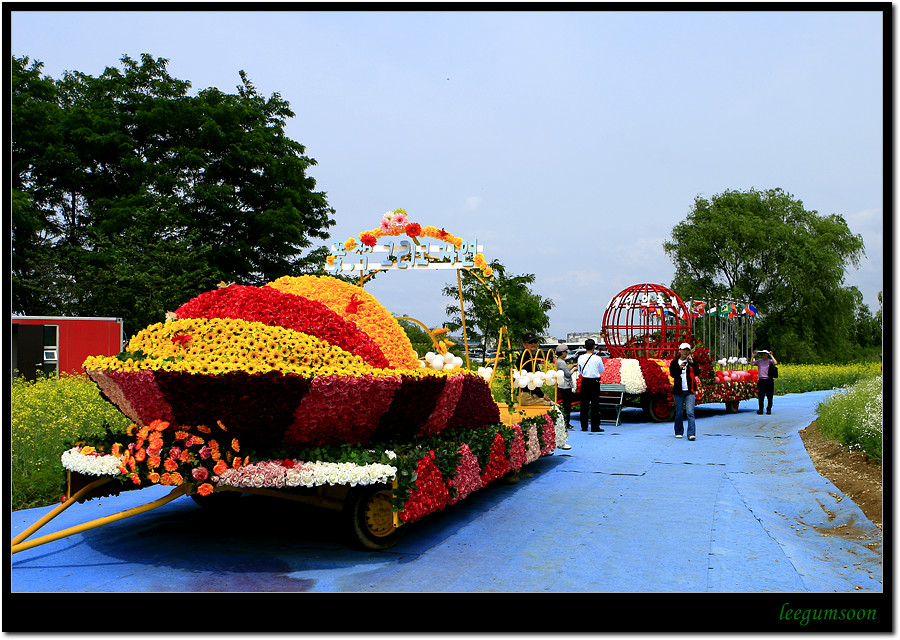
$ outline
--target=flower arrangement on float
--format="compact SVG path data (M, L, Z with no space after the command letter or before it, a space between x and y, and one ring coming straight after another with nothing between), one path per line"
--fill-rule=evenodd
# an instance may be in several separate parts
M199 495L208 495L218 488L284 488L393 483L394 508L407 523L456 502L508 472L556 450L556 424L550 414L527 419L511 427L503 424L489 388L490 369L476 373L461 368L461 359L440 353L421 363L401 326L377 300L360 287L329 276L283 277L262 287L229 285L201 294L131 338L123 352L114 357L88 357L83 366L103 395L133 421L125 437L72 448L61 455L64 469L85 476L114 476L128 489L155 484L174 486L190 483ZM406 212L396 212L372 234L427 235L456 244L458 239L443 231L403 221Z
M673 359L639 358L604 358L604 369L599 380L604 384L625 384L627 394L636 395L647 394L664 395L672 403L673 380L669 373L669 365ZM708 349L704 344L698 342L693 349L693 355L700 368L697 393L697 403L726 402L752 397L757 380L758 370L716 370ZM723 366L730 364L746 364L746 359L735 358L723 359L715 363Z
M418 223L409 221L407 212L401 207L383 214L381 222L378 228L359 233L357 237L362 245L369 247L374 247L384 237L400 236L404 235L412 239L416 244L420 244L419 238L430 238L451 244L458 249L462 246L463 240L441 228L430 226L423 226ZM493 271L483 254L477 252L473 257L474 264L481 272L484 277L492 277ZM347 252L357 248L357 238L350 237L343 243L343 247ZM335 255L328 257L328 264L334 264Z
M389 443L393 448L356 447L349 445L300 449L285 457L270 458L273 452L246 452L237 438L232 438L224 424L187 426L156 420L143 427L133 424L127 429L128 443L115 442L91 446L79 445L63 453L60 460L66 470L90 477L115 476L133 488L158 484L172 486L193 482L199 495L210 495L217 487L277 489L329 485L363 485L395 483L394 505L403 521L410 522L457 502L509 472L552 452L557 446L553 417L544 415L525 419L518 425L508 426L498 423L488 428L458 429L438 437L429 437L410 442Z

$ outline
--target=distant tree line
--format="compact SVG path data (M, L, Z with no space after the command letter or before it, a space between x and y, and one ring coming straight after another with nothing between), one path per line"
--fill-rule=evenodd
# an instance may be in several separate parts
M122 316L128 334L164 318L164 313L222 281L259 285L281 276L310 272L323 263L327 248L313 244L328 237L334 211L307 171L316 161L306 156L304 145L285 136L284 125L295 114L278 94L262 97L242 70L236 94L209 87L189 96L190 82L169 76L166 60L143 54L138 62L124 55L121 68L108 67L98 78L74 70L55 80L41 73L42 63L23 57L12 57L12 312L29 315Z

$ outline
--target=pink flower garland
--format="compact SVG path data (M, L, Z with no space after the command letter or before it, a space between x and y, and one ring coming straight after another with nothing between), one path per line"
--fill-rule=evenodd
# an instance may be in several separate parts
M465 498L471 493L483 487L478 461L467 444L463 443L460 447L460 459L457 465L454 476L449 480L448 485L456 488L456 495L449 499L448 504L453 504Z
M287 469L281 461L261 461L250 465L243 466L239 469L228 468L216 478L218 484L225 486L263 488L284 488ZM295 464L293 468L299 469L303 468L303 464Z
M528 455L521 427L520 425L513 425L512 427L515 433L510 449L509 466L510 470L518 470L526 463Z
M533 424L529 427L527 434L526 459L525 465L541 457L541 444L537 426Z
M542 429L542 438L544 443L541 449L541 455L547 455L556 449L556 437L555 424L548 414L543 414L544 422Z
M415 488L404 504L403 511L400 512L399 517L406 522L411 522L420 518L425 515L442 509L447 505L449 498L448 490L439 470L433 461L435 453L431 451L419 461L416 470Z
M305 395L294 413L294 421L287 430L285 437L286 443L317 446L325 444L356 443L366 443L378 427L380 418L389 408L395 392L402 382L399 376L377 377L369 376L353 377L332 375L313 377L309 392Z
M617 358L609 358L604 361L604 370L600 376L600 382L603 384L621 384L621 360Z

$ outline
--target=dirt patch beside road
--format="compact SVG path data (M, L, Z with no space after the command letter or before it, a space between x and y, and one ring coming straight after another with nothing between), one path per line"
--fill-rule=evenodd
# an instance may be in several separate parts
M882 529L882 497L883 477L881 465L864 453L851 450L835 441L827 438L820 433L815 421L806 428L798 431L818 473L833 483L841 492L852 500L878 528Z

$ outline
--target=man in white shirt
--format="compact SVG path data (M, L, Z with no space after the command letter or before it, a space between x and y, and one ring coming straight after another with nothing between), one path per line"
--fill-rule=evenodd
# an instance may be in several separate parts
M578 371L581 377L580 410L581 431L587 431L589 422L592 426L591 432L604 432L600 425L599 392L600 374L604 371L604 367L601 356L594 352L596 342L590 338L585 341L586 352L578 358Z

